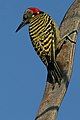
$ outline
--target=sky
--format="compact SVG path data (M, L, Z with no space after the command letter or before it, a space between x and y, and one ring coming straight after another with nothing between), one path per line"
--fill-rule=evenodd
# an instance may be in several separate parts
M23 0L16 2L16 0L0 0L0 52L0 120L34 120L37 111L39 107L40 102L42 98L45 86L47 74L46 68L45 67L35 52L32 46L29 36L28 31L28 27L26 26L16 34L15 31L22 19L22 15L27 8L33 6L37 7L46 12L53 17L58 25L59 25L66 11L73 1L73 0L44 0ZM61 106L59 112L58 116L58 120L80 120L80 74L79 76L80 70L80 43L79 41L80 35L78 35L78 40L76 45L76 49L74 61L73 71L70 84L67 93Z

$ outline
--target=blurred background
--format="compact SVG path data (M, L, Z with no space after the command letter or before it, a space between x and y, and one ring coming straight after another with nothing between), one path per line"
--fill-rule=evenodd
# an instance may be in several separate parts
M47 74L46 68L45 67L35 52L32 46L29 36L28 30L28 26L26 26L17 33L15 33L15 31L17 27L20 23L22 19L22 15L27 8L33 6L33 7L37 7L46 12L54 18L58 25L60 25L60 23L65 13L73 1L74 0L53 0L55 1L51 0L50 1L46 0L37 0L39 1L33 0L25 0L16 2L16 0L10 1L12 0L0 0L0 52L0 120L34 120L37 111L39 107L40 102L42 98L45 86ZM78 40L76 46L76 50L75 55L74 64L71 81L66 95L59 111L58 118L58 120L79 120L80 118L80 74L80 43L79 39L80 37L80 33L78 36Z

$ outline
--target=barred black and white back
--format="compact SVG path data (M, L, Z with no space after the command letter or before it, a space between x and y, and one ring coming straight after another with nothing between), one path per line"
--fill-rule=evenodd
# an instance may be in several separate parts
M40 14L34 17L33 15L33 19L31 19L29 27L29 31L31 40L34 48L37 53L38 54L40 58L47 67L49 67L48 75L49 82L51 81L52 83L55 79L57 81L55 82L60 82L61 78L62 80L62 75L60 69L57 64L55 58L55 52L57 48L57 44L59 40L60 41L61 40L59 35L59 31L58 28L57 28L55 23L49 15L44 13L45 14ZM49 62L51 62L50 66L49 66Z
M54 33L55 34L53 30L53 27L55 26L51 26L56 24L53 24L53 21L50 16L44 13L44 14L37 15L36 17L32 17L34 18L30 21L29 30L30 35L32 43L34 47L34 48L41 59L45 65L48 65L48 60L47 62L46 56L50 61L51 59L51 42L53 45L53 55L55 60L55 53L56 45L56 41L54 35L55 37Z

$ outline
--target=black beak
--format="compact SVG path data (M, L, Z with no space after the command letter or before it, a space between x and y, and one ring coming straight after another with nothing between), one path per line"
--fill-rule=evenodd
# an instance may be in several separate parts
M26 23L24 20L18 27L16 31L17 33L24 25L25 27Z

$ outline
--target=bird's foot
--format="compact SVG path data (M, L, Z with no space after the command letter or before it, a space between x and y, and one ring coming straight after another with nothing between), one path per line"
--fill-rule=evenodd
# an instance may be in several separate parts
M71 39L70 35L73 35L71 34L76 33L77 35L78 31L79 30L73 30L73 31L69 33L64 36L63 36L62 40L68 41L66 40L68 40L72 43L76 44L76 42Z

